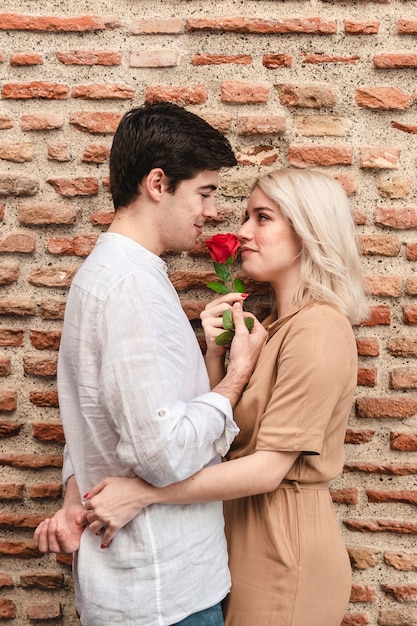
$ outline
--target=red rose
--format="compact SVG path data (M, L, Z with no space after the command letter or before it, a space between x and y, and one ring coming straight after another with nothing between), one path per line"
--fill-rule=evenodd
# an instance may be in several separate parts
M208 248L211 259L216 262L221 264L225 264L228 258L231 257L233 262L236 257L238 249L240 245L238 238L233 234L218 234L205 241Z

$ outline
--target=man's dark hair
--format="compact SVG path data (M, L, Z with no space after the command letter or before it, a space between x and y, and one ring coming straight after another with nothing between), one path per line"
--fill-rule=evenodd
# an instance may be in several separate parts
M204 170L218 171L223 167L230 167L236 165L236 159L229 142L222 134L200 117L173 103L162 102L151 104L147 104L129 111L123 116L115 133L110 154L110 189L115 209L129 205L139 194L139 185L153 168L162 168L169 182L168 192L173 193L180 182L192 178Z

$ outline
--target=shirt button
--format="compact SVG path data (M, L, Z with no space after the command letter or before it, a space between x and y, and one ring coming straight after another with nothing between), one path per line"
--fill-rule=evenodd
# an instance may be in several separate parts
M158 411L158 415L160 416L164 416L165 414L165 410L162 409Z

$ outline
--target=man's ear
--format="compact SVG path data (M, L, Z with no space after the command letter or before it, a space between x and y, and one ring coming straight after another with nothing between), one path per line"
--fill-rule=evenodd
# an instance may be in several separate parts
M146 177L144 181L144 185L149 196L156 201L159 201L161 197L166 190L167 186L167 180L166 176L164 172L161 168L153 168Z

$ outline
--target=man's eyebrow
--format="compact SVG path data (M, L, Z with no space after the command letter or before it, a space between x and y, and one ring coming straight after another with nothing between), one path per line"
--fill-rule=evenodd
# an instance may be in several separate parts
M206 184L208 185L203 185L198 188L200 189L204 189L216 191L217 190L217 186L212 184Z

